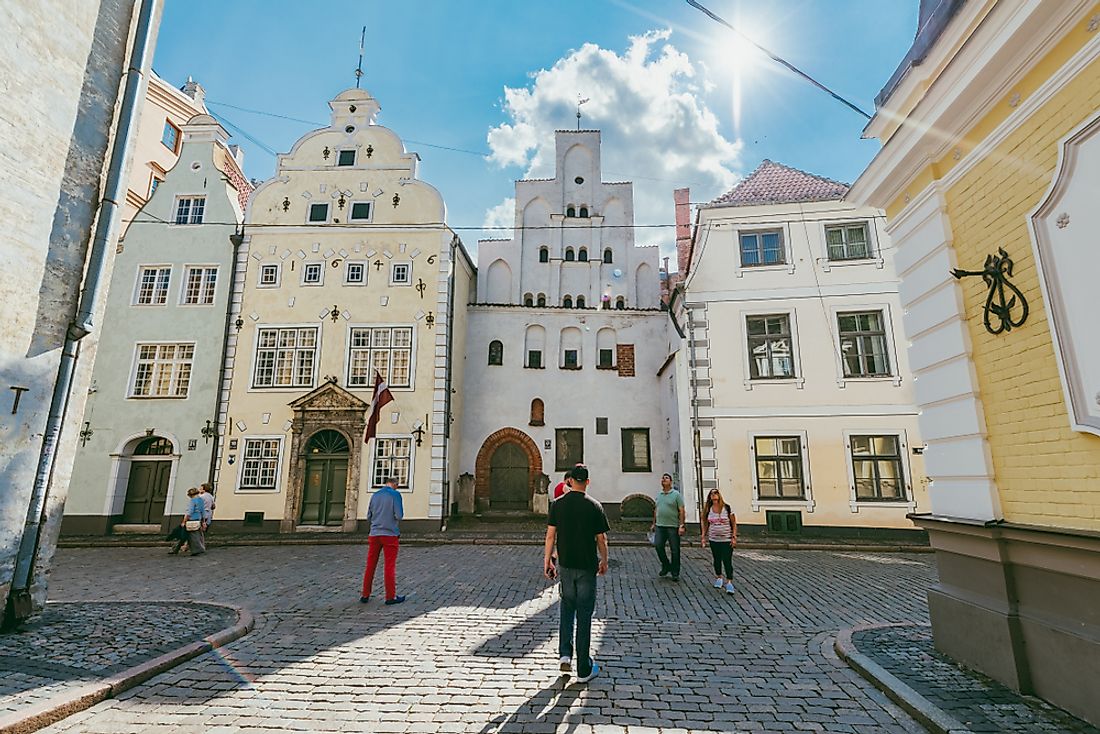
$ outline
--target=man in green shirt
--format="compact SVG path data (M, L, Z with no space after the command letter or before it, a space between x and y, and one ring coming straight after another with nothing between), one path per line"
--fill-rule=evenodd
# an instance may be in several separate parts
M672 581L679 581L681 536L685 533L685 505L681 494L672 487L672 476L666 472L661 479L662 490L656 495L654 521L651 530L655 533L654 543L661 566L660 577L671 575ZM671 547L671 561L666 554L666 544Z

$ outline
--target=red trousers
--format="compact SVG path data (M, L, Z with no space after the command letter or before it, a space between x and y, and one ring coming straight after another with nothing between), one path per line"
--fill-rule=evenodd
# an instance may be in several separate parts
M399 546L399 538L395 536L369 536L367 563L363 579L362 596L369 598L380 554L384 549L384 584L386 601L396 597L396 563Z

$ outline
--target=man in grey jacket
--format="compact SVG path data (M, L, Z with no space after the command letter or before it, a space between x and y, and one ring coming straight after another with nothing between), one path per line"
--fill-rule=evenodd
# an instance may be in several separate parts
M398 552L400 531L399 524L403 517L403 506L402 499L397 489L398 483L397 478L388 478L373 495L369 504L367 520L370 529L367 564L364 575L360 602L366 604L369 600L380 553L384 552L384 581L386 605L400 604L405 601L405 596L396 596L396 561Z

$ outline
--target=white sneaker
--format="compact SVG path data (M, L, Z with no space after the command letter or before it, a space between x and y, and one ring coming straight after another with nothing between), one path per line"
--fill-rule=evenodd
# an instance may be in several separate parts
M571 657L562 656L559 660L559 668L562 673L567 673L571 672Z
M713 587L717 589L722 589L724 583L721 577L716 577L713 583Z
M578 677L575 682L582 683L586 683L596 677L600 669L594 660L592 666L591 672L586 676Z
M735 588L732 582L727 582L725 586L725 591L730 594L735 594Z

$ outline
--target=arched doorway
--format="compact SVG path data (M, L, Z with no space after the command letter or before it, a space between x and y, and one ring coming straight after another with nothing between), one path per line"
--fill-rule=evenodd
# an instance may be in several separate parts
M160 524L164 517L172 469L172 458L174 447L170 440L157 436L149 436L139 441L132 452L121 519L121 524Z
M344 435L337 430L325 429L314 433L307 443L305 451L305 466L300 521L304 525L343 525L347 487L349 444Z
M529 462L525 451L515 443L510 442L499 445L494 451L490 460L490 506L492 510L512 511L529 509Z

